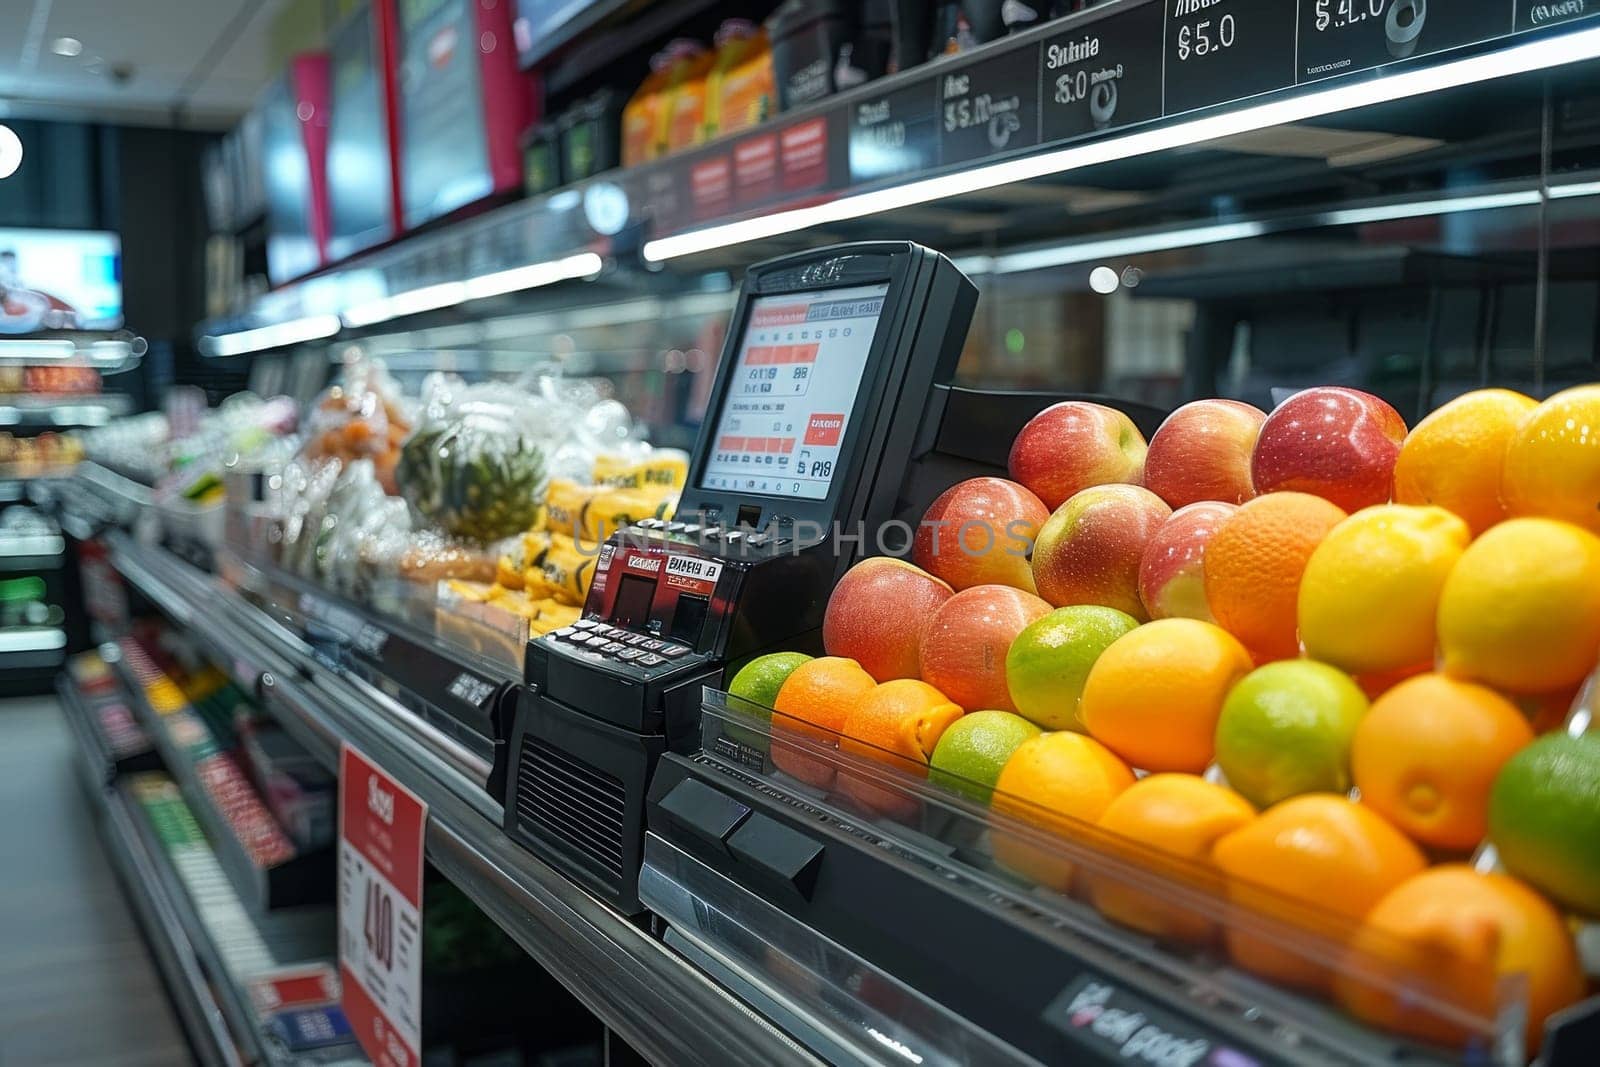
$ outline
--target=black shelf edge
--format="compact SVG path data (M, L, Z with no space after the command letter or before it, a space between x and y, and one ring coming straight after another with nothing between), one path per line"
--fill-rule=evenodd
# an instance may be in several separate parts
M262 1061L262 1050L254 1046L254 1032L247 1027L240 1031L238 1013L244 1010L215 950L167 858L153 837L136 801L120 786L106 790L100 816L109 854L138 913L145 936L163 976L192 1047L200 1061L210 1067L244 1067L245 1063ZM229 992L233 994L231 1007L226 1004Z
M297 851L293 858L269 868L257 865L226 818L222 815L198 776L194 761L175 745L161 716L152 708L123 658L118 659L115 670L130 694L130 705L135 717L152 740L168 772L206 834L235 891L250 910L258 914L278 908L314 904L331 904L334 899L335 866L332 847L308 852Z
M56 677L55 689L62 708L62 713L75 740L80 759L77 764L86 784L96 788L103 788L110 783L116 772L116 760L101 734L93 712L83 700L69 675L64 672Z

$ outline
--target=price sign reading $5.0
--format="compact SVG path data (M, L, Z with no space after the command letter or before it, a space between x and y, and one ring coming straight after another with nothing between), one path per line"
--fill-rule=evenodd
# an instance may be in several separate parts
M421 923L423 848L428 806L353 748L346 746L341 751L339 789L338 926L343 1010L366 1053L380 1067L420 1067Z

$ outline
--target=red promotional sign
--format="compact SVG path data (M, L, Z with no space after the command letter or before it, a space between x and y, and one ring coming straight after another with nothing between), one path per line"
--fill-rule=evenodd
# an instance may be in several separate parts
M338 885L339 958L343 1009L365 1052L380 1067L420 1067L421 912L426 804L349 746L342 747L339 780L339 852Z

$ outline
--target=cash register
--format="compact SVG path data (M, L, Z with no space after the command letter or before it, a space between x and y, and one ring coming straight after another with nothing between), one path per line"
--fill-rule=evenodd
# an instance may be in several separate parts
M1056 396L978 393L950 387L977 300L977 289L947 257L907 241L843 245L784 257L749 268L731 323L701 433L674 521L647 520L620 531L599 548L582 619L528 644L522 688L508 746L504 826L511 836L629 914L643 911L637 895L649 779L664 752L696 748L703 691L724 686L731 673L755 656L782 649L821 653L821 624L829 593L845 571L863 556L909 549L909 536L889 530L895 519L914 524L934 497L963 476L1004 473L1006 448L1022 424Z

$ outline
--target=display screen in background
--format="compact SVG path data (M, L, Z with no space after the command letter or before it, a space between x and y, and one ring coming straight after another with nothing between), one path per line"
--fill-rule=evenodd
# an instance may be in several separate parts
M468 0L400 0L399 85L404 226L412 228L493 193L485 122L475 12Z
M331 43L332 90L328 161L330 227L329 258L340 259L389 238L392 232L389 143L385 120L383 84L378 71L372 10L368 4L343 25Z
M274 285L311 272L321 266L321 257L312 228L312 200L310 167L295 94L288 74L278 79L264 92L260 106L268 219L267 253L269 278Z
M115 330L123 325L120 236L110 232L28 229L0 229L0 335L19 335L54 329Z
M818 500L826 498L838 467L843 442L889 284L880 284L791 295L760 297L752 301L748 327L741 342L701 483L701 488Z

